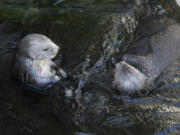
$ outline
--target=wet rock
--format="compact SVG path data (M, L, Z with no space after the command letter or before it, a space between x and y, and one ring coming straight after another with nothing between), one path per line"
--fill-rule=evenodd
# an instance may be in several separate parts
M138 18L142 15L148 16L150 13L149 8L145 9L142 5L134 5L134 2L132 6L131 4L125 6L125 7L120 8L122 9L116 13L105 15L103 17L98 23L95 27L95 31L92 45L88 48L89 52L86 58L92 61L98 61L98 59L102 61L107 62L114 53L119 52L123 52L128 45L128 41L129 43L133 38L134 34L132 33L135 31L138 24Z

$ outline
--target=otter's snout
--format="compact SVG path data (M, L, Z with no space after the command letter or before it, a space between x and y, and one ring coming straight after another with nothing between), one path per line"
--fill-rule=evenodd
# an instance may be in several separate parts
M56 46L53 48L53 52L55 56L56 55L58 54L59 48L60 47Z
M59 50L59 46L58 46L55 44L53 44L51 50L52 57L51 58L57 57L55 56L58 54Z
M120 90L121 91L123 91L129 93L134 92L140 90L141 90L145 87L147 79L147 76L134 67L130 65L124 61L120 62L115 65L115 74L114 83L114 87Z

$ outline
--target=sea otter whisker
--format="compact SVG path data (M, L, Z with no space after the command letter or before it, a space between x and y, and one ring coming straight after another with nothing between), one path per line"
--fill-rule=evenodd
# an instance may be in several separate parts
M176 74L168 74L166 75L161 77L161 78L154 82L156 84L154 85L159 85L160 83L170 79L173 77L178 76L180 77L180 75Z
M5 50L7 51L0 52L0 56L5 56L11 53L13 51L11 50Z
M15 47L11 47L13 48L9 47L3 47L5 48L0 47L0 50L9 50L13 51L17 48Z
M178 88L179 90L180 86L180 82L176 82L178 83L173 83L164 85L164 86L157 89L157 91L160 91L165 89L168 90L166 89L170 89L174 88L172 89Z

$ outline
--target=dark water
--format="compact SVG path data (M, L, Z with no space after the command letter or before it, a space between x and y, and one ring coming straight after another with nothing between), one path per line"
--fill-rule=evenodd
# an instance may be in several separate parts
M153 87L150 92L140 96L130 96L121 94L114 90L112 84L113 80L114 56L118 54L120 55L135 38L136 29L142 18L157 14L168 14L160 5L153 5L153 8L146 3L139 5L128 1L120 4L110 2L90 4L86 6L82 4L68 3L62 4L62 7L56 8L47 8L42 10L37 17L32 20L28 26L17 27L11 26L2 21L0 28L0 108L0 134L5 135L51 135L80 135L84 133L98 135L180 135L180 60L176 61L161 74L154 83ZM41 94L35 93L30 91L17 81L11 74L12 64L16 46L22 37L29 33L41 33L46 35L61 47L62 57L61 67L69 74L69 78L60 82L52 87L49 92ZM68 92L74 93L70 96ZM144 29L144 34L148 29Z

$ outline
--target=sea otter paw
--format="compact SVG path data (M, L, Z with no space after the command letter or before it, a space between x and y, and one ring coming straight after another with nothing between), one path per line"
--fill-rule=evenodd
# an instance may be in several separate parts
M62 78L67 78L67 73L63 70L60 68L59 67L57 72L59 76L60 75Z
M62 79L58 76L54 76L52 79L52 82L55 83L59 81L60 80Z

